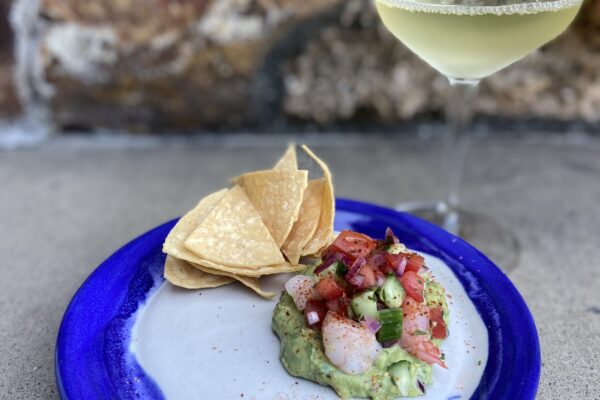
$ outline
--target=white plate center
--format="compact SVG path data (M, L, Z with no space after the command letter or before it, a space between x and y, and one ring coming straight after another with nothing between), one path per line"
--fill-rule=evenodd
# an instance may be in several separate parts
M272 301L264 300L238 283L219 288L194 291L179 289L165 282L151 297L136 316L130 349L145 372L152 377L168 400L201 399L339 399L332 389L288 375L279 361L279 340L271 329L272 312L279 297ZM487 329L457 278L443 261L423 253L434 276L447 289L451 321L449 328L450 335L442 346L449 369L444 370L434 365L434 384L427 388L426 399L447 399L457 396L468 399L476 388L486 365L488 350ZM265 288L279 292L288 276L279 275L265 280Z

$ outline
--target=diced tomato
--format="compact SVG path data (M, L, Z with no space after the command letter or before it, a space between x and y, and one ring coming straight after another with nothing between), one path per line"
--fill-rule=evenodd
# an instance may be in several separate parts
M391 271L388 273L393 273L397 275L402 275L406 269L406 266L408 262L406 254L386 254L386 258L388 266L388 269ZM404 265L404 267L401 266ZM400 271L397 270L400 269Z
M340 252L345 254L353 261L359 257L366 257L370 252L376 248L377 242L368 236L355 232L346 230L341 232L332 244L331 244L327 250L328 253L333 252Z
M327 301L336 299L344 293L343 289L332 277L328 277L328 278L320 280L315 287L316 291Z
M441 307L430 308L430 319L432 326L432 337L439 339L445 339L447 336L447 331L446 326L443 319L443 312Z
M417 254L413 253L409 255L408 256L408 260L405 271L412 271L416 273L423 267L424 263L424 258Z
M312 328L316 328L320 329L321 326L327 312L328 311L324 301L309 300L306 304L304 311L305 319L310 312L316 312L318 316L319 320L316 324L310 326L307 319L306 321L308 326Z
M371 288L375 286L376 284L376 279L374 270L367 264L366 264L359 270L358 274L363 276L364 278L363 282L361 286L361 289Z
M346 294L345 293L340 297L338 299L341 309L340 313L344 315L345 316L347 316L348 309L349 303L350 305L348 298Z
M385 273L394 273L391 271L389 271L387 257L388 253L380 250L373 250L366 260L367 264L375 270L379 270Z
M401 278L401 282L407 294L416 301L420 303L424 300L423 294L424 286L424 279L415 272L413 271L407 271Z
M447 336L447 330L444 324L442 323L443 324L438 324L433 327L432 330L432 337L434 338L441 339L445 339Z
M327 309L331 311L335 312L343 316L347 317L348 303L349 305L348 299L345 293L343 295L333 300L328 301L326 304Z
M380 265L382 269L386 263L385 255L377 254L372 254L366 262L361 266L356 275L362 277L360 280L360 284L354 283L352 284L359 289L364 289L371 288L375 286L379 277L383 278L383 273L380 268Z

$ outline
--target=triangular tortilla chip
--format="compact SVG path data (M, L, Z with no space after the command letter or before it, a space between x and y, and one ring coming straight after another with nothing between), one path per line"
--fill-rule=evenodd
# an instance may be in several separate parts
M200 257L220 264L250 268L283 263L284 259L278 247L258 213L241 187L236 185L225 194L221 201L217 204L184 242L185 247Z
M183 243L196 228L199 224L219 202L227 192L227 188L210 194L202 199L196 206L196 207L183 216L169 233L163 245L163 252L170 254L179 259L185 259L180 252L190 252L183 247Z
M308 172L303 170L268 170L248 173L236 178L236 183L242 187L253 205L258 212L262 220L269 230L278 248L282 246L290 232L294 223L298 217L308 179Z
M280 170L297 170L297 163L296 148L295 144L290 144L282 157L276 164L273 169Z
M302 266L293 266L287 263L275 265L262 266L258 268L230 267L220 265L204 259L198 256L189 250L184 246L184 242L195 229L198 225L222 198L228 190L224 189L211 194L201 200L195 208L184 216L180 220L170 232L163 246L163 251L173 257L191 263L205 265L210 268L222 270L234 274L246 276L258 277L264 275L298 271Z
M200 264L190 264L195 268L204 273L212 275L218 275L224 278L234 279L237 280L247 287L254 291L262 297L267 298L273 298L276 293L264 291L260 288L258 279L251 277L247 277L239 275L217 269L210 268Z
M214 269L231 273L237 275L249 277L260 277L264 275L268 275L281 273L296 272L307 267L304 265L293 265L286 262L275 265L270 265L250 268L244 267L223 265L197 257L195 263Z
M258 277L265 275L292 272L296 272L306 267L302 265L293 265L286 262L281 264L256 267L252 268L225 266L218 264L202 258L196 255L183 246L183 241L179 245L166 248L162 250L172 256L191 263L204 265L213 269L217 269L241 276Z
M177 259L171 256L167 256L165 263L164 276L166 280L176 286L188 289L193 289L212 288L228 284L236 280L231 277L221 274L210 274L194 267L189 263L185 261Z
M293 264L298 264L300 257L302 254L302 250L315 233L319 222L325 182L324 178L309 181L303 199L298 219L295 223L282 248L282 252L286 255L287 259Z
M332 236L335 210L335 201L332 180L330 172L326 164L313 153L306 145L302 145L302 150L319 165L323 172L323 176L325 179L325 183L323 193L321 213L319 218L319 222L315 233L302 250L302 255L307 255L318 254L330 241Z

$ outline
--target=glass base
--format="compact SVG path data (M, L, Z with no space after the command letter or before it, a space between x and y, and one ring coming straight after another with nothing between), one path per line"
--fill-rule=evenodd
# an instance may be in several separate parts
M506 273L508 273L517 267L520 254L520 248L519 243L515 236L507 229L494 220L482 214L460 209L449 212L444 203L436 202L414 202L412 203L403 203L396 206L397 210L407 212L429 221L462 238L481 251Z

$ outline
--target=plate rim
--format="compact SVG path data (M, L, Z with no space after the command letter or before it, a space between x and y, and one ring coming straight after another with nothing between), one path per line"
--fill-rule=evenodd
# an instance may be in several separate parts
M396 219L407 225L413 230L423 235L424 245L434 236L451 242L453 246L457 246L476 258L478 262L485 264L485 270L474 271L476 282L485 282L491 279L501 284L503 294L508 294L518 316L513 315L509 317L520 319L520 327L525 334L530 355L525 375L518 388L521 399L528 400L535 399L539 384L541 369L541 358L539 338L533 317L523 298L509 278L490 260L477 249L463 240L426 221L412 215L371 203L341 198L336 198L336 214L346 212L367 216L374 215ZM71 299L64 313L57 336L55 350L55 378L60 398L73 400L79 398L69 388L72 384L65 365L61 360L66 359L69 347L69 341L73 335L69 330L77 311L77 304L86 288L121 259L135 253L138 260L143 260L156 251L157 246L155 242L159 241L161 246L165 236L178 219L173 219L146 232L125 244L94 269L77 290ZM465 283L459 276L454 267L450 266L464 287ZM490 365L488 361L484 374L488 372ZM482 317L480 309L476 304L477 311ZM134 273L138 271L140 265L136 266ZM489 335L490 327L486 326ZM475 395L471 398L480 398ZM439 250L439 244L435 245ZM471 300L475 302L469 293Z

